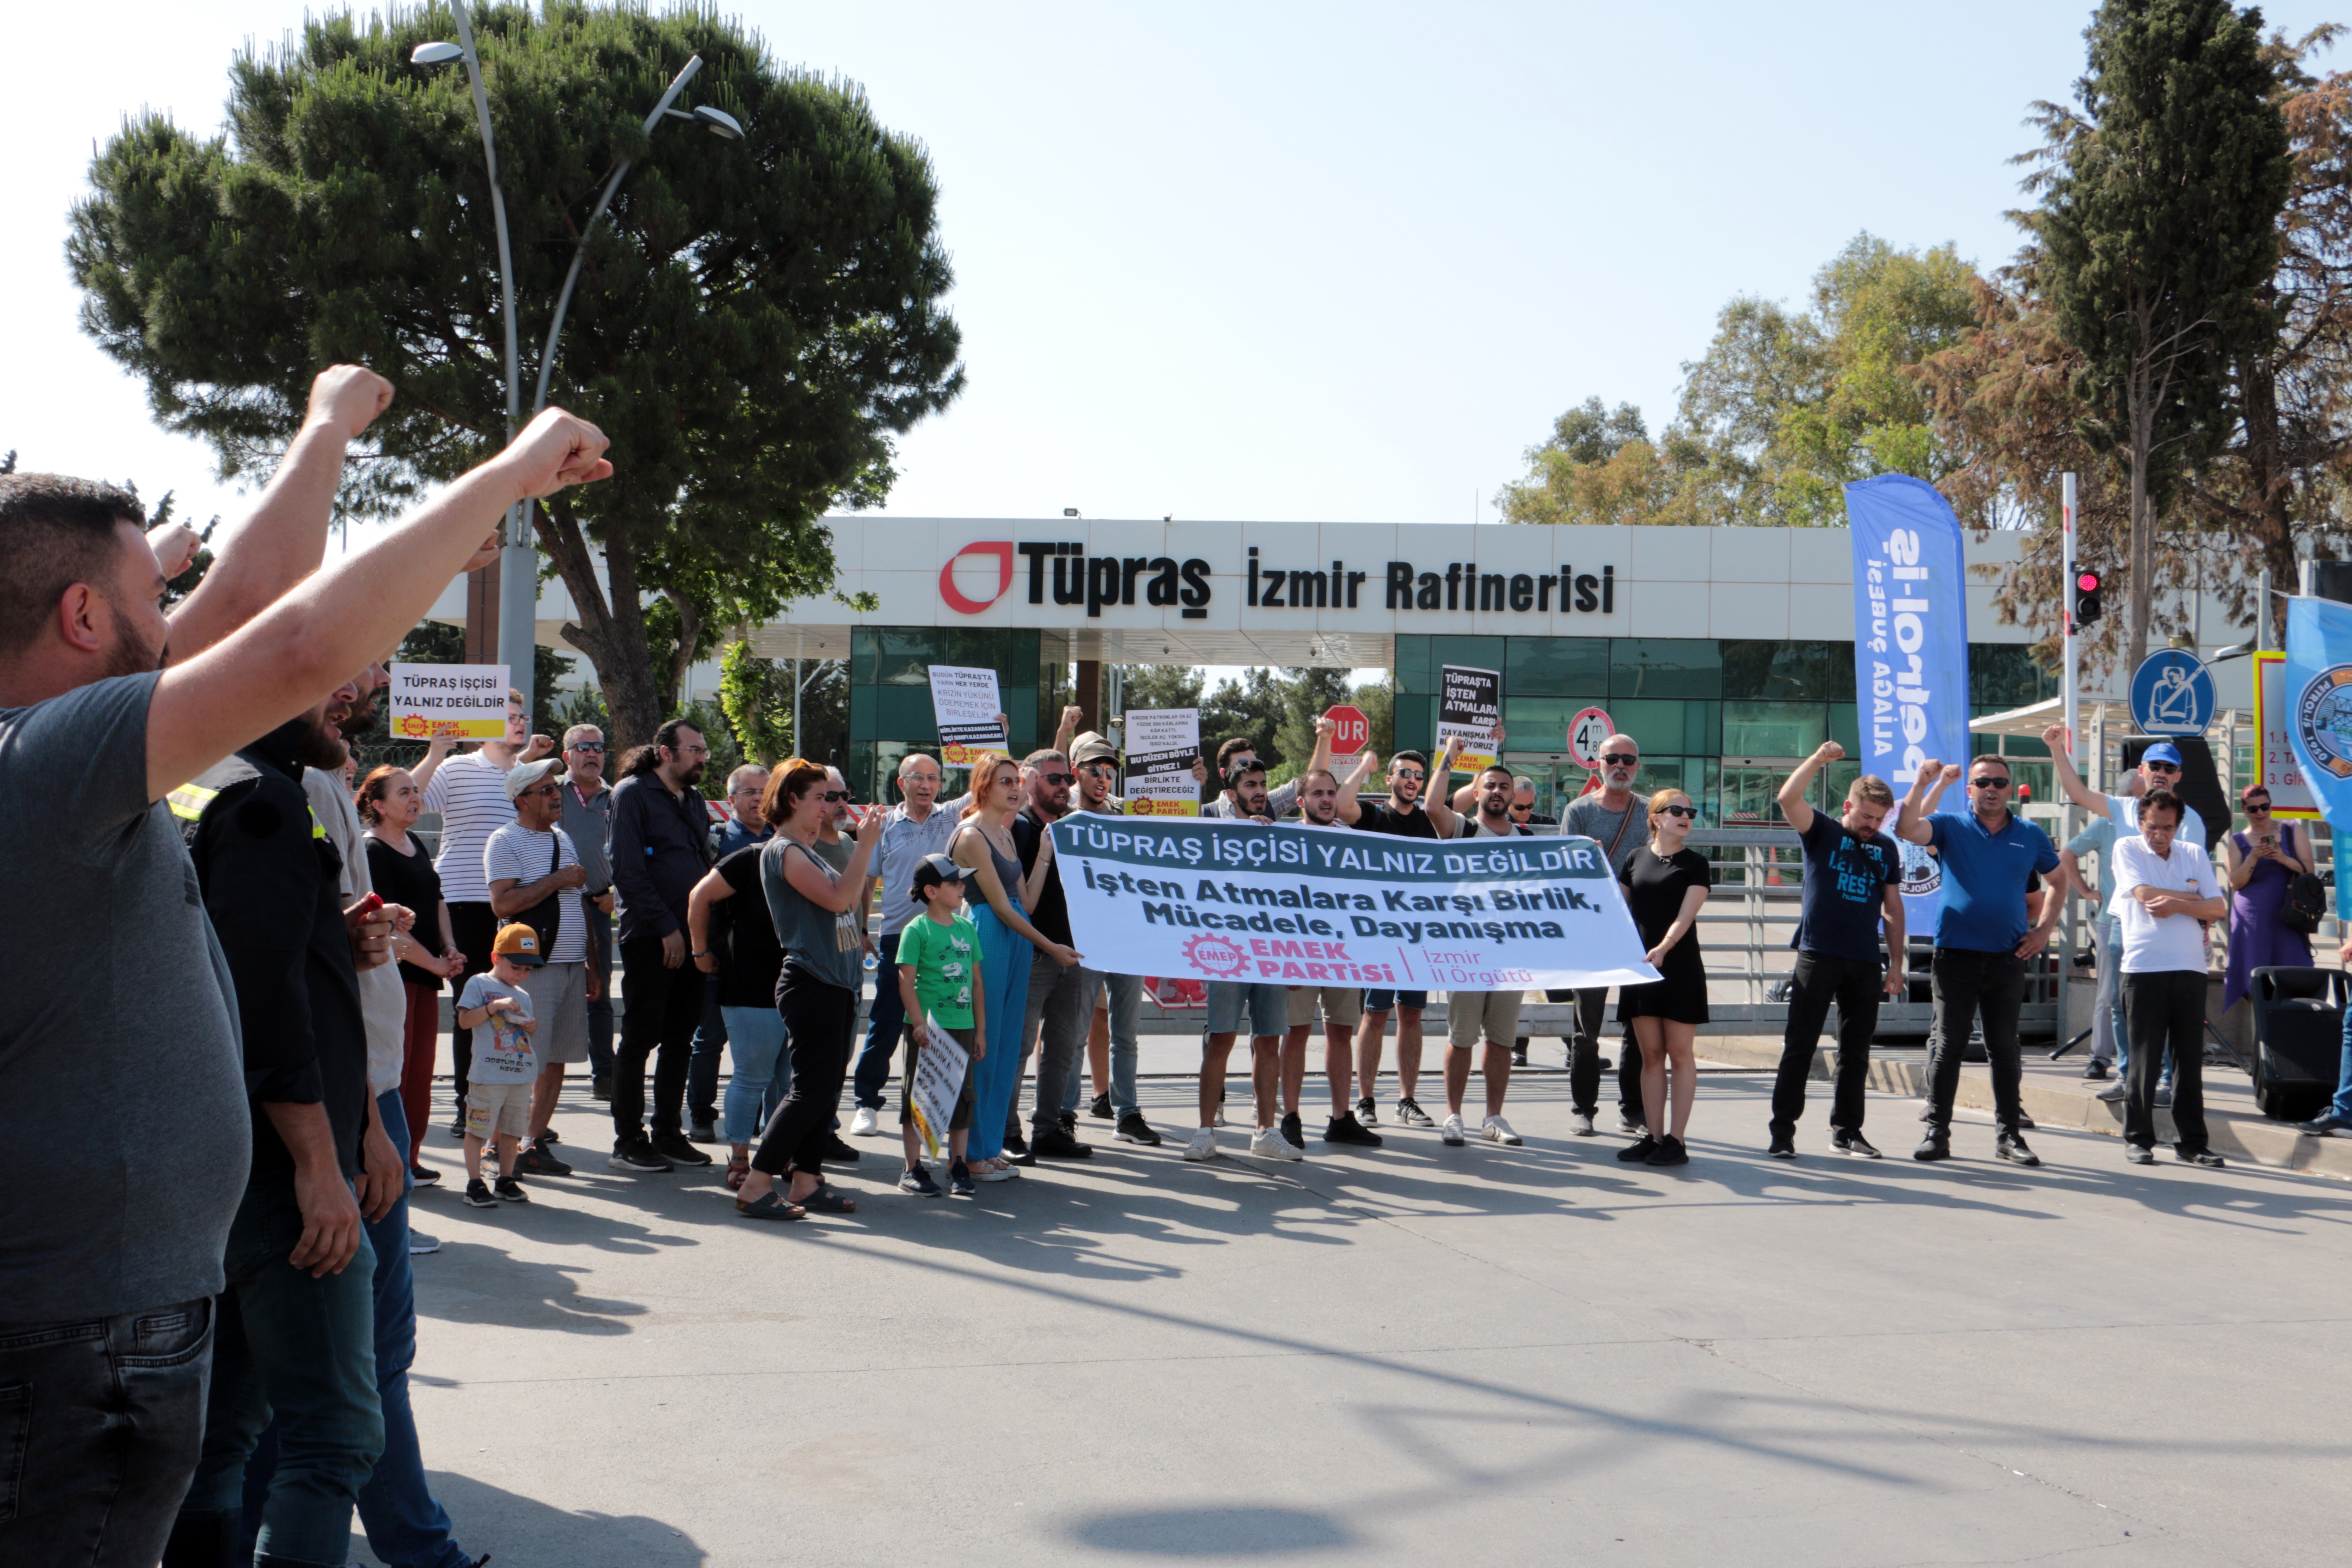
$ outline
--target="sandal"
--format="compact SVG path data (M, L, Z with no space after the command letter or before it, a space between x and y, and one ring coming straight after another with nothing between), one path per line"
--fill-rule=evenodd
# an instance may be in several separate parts
M745 1217L774 1221L796 1221L804 1217L806 1211L805 1206L785 1202L773 1189L750 1204L737 1198L734 1205L737 1213Z
M747 1180L751 1167L748 1157L730 1157L725 1175L726 1184L730 1190L740 1190Z
M822 1184L799 1202L799 1207L808 1212L838 1215L853 1214L856 1210L856 1202L843 1197L835 1188Z

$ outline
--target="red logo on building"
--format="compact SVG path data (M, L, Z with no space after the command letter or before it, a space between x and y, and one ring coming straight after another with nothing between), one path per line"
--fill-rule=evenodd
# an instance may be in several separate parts
M978 614L986 610L1008 590L1013 581L1014 547L1011 541L979 542L967 545L942 566L939 580L941 597L950 607L965 614ZM994 556L997 563L997 580L995 588L986 599L975 599L963 593L956 584L954 574L958 562L971 555Z

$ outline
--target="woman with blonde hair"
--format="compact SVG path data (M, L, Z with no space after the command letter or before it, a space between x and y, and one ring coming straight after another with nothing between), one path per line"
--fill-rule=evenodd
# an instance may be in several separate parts
M1696 1089L1695 1028L1708 1020L1706 980L1695 921L1711 887L1712 870L1705 857L1685 846L1698 812L1684 791L1669 788L1655 792L1649 804L1650 842L1633 858L1620 877L1627 904L1646 948L1645 960L1662 974L1656 983L1621 988L1618 1018L1631 1027L1642 1052L1641 1085L1646 1123L1643 1139L1619 1152L1620 1161L1665 1166L1685 1164L1688 1159L1684 1141ZM1671 1113L1668 1108L1671 1067Z
M974 1100L968 1152L970 1171L978 1181L1006 1181L1019 1174L1003 1152L1006 1120L1019 1083L1032 948L1046 952L1066 966L1078 962L1079 953L1040 934L1024 916L1042 889L1054 859L1050 835L1042 845L1034 865L1024 882L1011 825L1024 802L1019 765L1004 752L987 752L974 763L972 794L947 852L971 874L968 880L982 895L971 912L980 941L985 1008L984 1055L973 1062Z

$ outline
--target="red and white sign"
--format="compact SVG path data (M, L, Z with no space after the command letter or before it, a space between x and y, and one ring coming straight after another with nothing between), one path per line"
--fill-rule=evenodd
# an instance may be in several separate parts
M1591 769L1599 767L1601 749L1608 737L1615 731L1609 714L1599 708L1587 708L1577 713L1568 726L1566 739L1570 758L1579 765Z
M1351 756L1359 754L1369 743L1369 718L1360 709L1351 704L1337 704L1328 710L1324 716L1332 721L1335 726L1331 749L1334 756Z

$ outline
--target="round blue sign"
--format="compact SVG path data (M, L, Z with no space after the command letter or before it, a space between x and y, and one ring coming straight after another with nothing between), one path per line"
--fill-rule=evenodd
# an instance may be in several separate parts
M2131 683L2130 702L2133 717L2144 735L2202 736L2211 721L2217 706L2214 684L2209 668L2196 655L2186 650L2165 648L2149 655L2137 668Z

